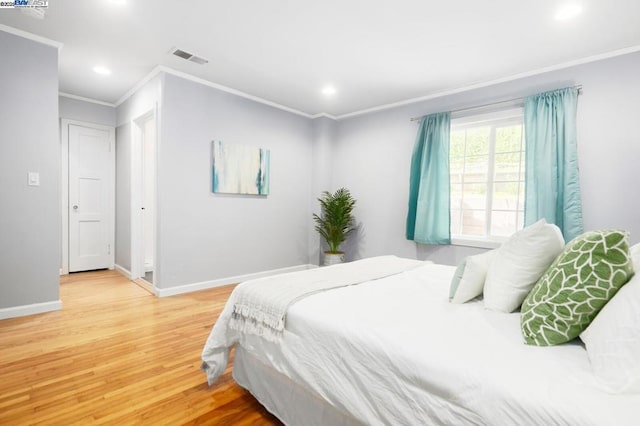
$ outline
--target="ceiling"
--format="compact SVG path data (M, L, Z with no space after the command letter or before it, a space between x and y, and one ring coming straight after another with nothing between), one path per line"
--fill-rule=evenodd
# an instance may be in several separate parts
M640 0L574 0L583 10L575 19L560 21L554 19L557 8L565 3L558 0L464 0L442 1L427 0L363 1L254 0L173 2L153 0L50 0L43 20L36 19L16 9L0 9L0 23L63 43L59 65L60 92L109 103L116 104L141 80L160 65L311 115L323 113L339 117L347 114L507 78L534 71L582 60L622 49L640 51ZM189 62L168 53L174 46L210 60L205 66ZM102 77L91 70L96 65L107 66L113 73ZM320 92L328 83L338 91L330 97Z

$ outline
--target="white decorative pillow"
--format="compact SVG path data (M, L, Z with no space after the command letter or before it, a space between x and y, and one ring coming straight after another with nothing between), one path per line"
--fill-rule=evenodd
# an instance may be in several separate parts
M640 393L640 270L616 294L602 309L588 327L579 335L584 344L595 374L612 393Z
M450 297L451 303L461 304L469 301L482 294L487 271L495 254L495 250L492 250L479 255L470 256L464 259L458 267L451 284L451 288Z
M484 290L484 300L485 308L508 313L512 312L520 306L530 291L542 275L564 248L564 241L561 231L556 225L549 224L543 219L515 233L497 249L494 261L488 270Z
M629 251L631 256L635 271L640 274L640 243L639 243L630 247Z

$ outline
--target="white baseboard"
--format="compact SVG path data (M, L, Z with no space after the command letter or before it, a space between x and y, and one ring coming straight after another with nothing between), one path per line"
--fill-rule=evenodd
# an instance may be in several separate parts
M135 283L135 284L142 288L146 291L152 295L156 295L156 293L153 287L150 283L146 281L142 278L139 278L131 281Z
M60 310L62 309L62 302L59 300L54 301L6 308L0 308L0 320L38 314L48 312Z
M156 288L156 293L158 297L165 297L207 289L231 284L278 274L317 268L317 265L307 264L295 266L248 274L223 278L219 279L201 282L166 288Z
M117 264L115 264L114 269L122 274L129 279L131 279L131 272L123 267Z

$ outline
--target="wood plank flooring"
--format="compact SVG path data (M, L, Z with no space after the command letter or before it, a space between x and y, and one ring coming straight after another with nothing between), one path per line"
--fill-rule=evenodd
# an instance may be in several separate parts
M60 293L63 304L62 311L0 321L0 425L142 424L157 425L208 424L233 425L281 425L279 421L265 410L248 392L236 385L231 376L231 364L215 385L209 389L204 373L199 370L201 352L205 341L233 288L229 286L160 299L153 296L115 271L99 271L67 275L61 279Z

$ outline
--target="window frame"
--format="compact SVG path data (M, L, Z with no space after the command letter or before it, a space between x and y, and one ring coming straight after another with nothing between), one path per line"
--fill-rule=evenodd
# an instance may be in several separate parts
M492 216L493 211L504 211L493 209L493 190L495 182L495 162L496 128L518 124L522 125L521 141L521 150L504 152L504 154L518 152L525 156L524 111L524 104L515 104L497 111L483 112L474 112L468 111L465 115L451 116L451 132L487 125L491 127L490 131L488 152L487 177L487 192L485 203L485 231L486 235L478 236L451 233L451 244L455 245L490 249L499 247L510 236L502 236L490 235ZM527 163L521 160L518 172L519 177L522 173L522 165ZM523 222L519 228L516 221L516 232L524 227ZM518 179L518 183L525 184L525 180ZM515 204L520 200L520 190ZM461 157L466 160L467 156Z

